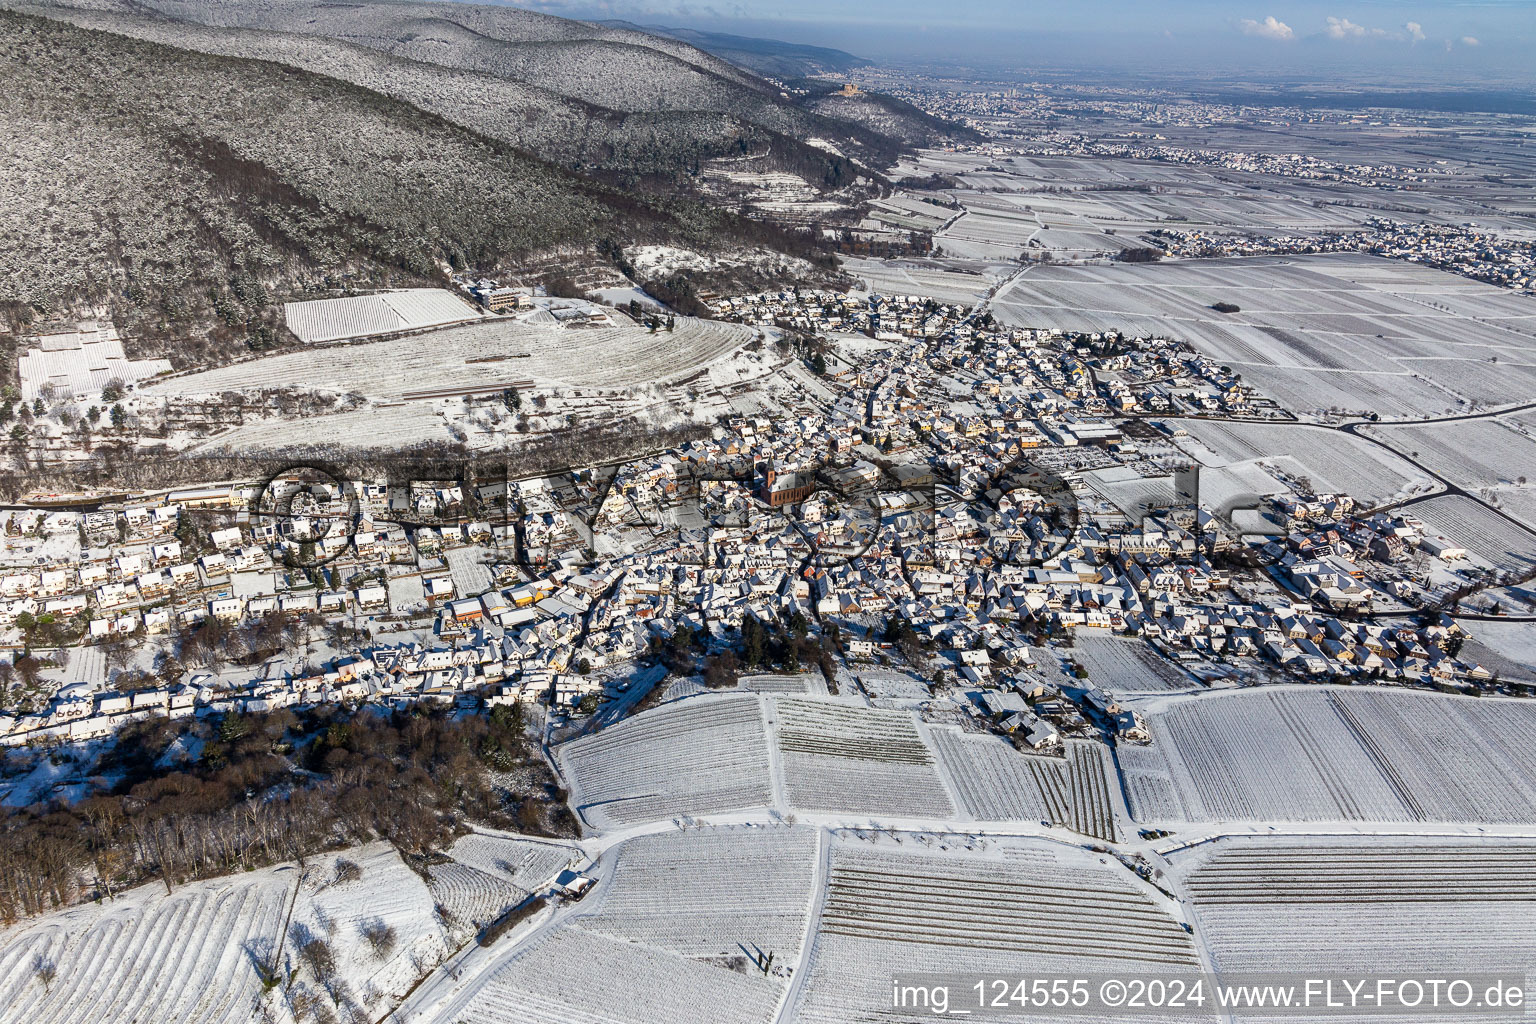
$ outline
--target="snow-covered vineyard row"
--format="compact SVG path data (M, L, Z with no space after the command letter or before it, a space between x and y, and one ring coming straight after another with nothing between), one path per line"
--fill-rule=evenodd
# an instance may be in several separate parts
M967 976L1025 977L1054 970L1078 977L1086 972L1143 971L1154 962L1166 969L1197 969L1198 957L1188 934L1126 872L1104 866L1089 852L1025 840L971 853L888 842L841 839L834 845L820 925L791 1019L802 1022L911 1019L891 1012L891 977L953 972ZM1170 1015L1150 1020L1210 1019ZM1000 1019L1040 1019L1004 1014Z
M1515 701L1354 689L1322 688L1301 690L1275 689L1206 696L1173 704L1147 717L1154 741L1151 747L1121 746L1116 749L1132 815L1138 821L1395 821L1536 823L1536 769L1528 759L1528 738L1536 724L1536 707Z
M809 828L725 829L668 833L629 840L621 846L612 876L603 888L600 901L581 914L575 922L588 930L695 958L740 956L743 950L775 953L776 959L792 958L798 953L812 897L817 834Z
M1069 828L1084 835L1114 841L1116 834L1110 791L1113 782L1099 744L1069 743L1066 759L1020 753L995 736L964 733L952 728L934 728L928 732L944 771L967 814L979 821L1039 821Z
M572 741L559 748L555 756L570 786L572 806L591 824L601 827L666 818L676 814L703 814L739 808L769 806L771 797L767 742L761 705L757 696L732 694L668 704L597 734Z
M919 736L911 712L885 711L827 702L782 699L775 702L777 712L776 739L783 768L785 796L790 805L801 809L947 818L955 811L940 779L933 756Z
M1176 877L1181 877L1192 903L1196 933L1210 953L1213 968L1225 972L1291 970L1332 974L1437 972L1435 977L1478 972L1524 975L1536 954L1536 930L1529 928L1536 841L1356 836L1283 840L1227 839L1172 855ZM1505 1020L1497 1015L1457 1015L1455 1020Z
M1340 840L1312 846L1227 844L1189 873L1184 887L1191 897L1204 904L1244 902L1302 903L1466 902L1492 899L1536 903L1536 843L1487 840L1477 843L1432 838L1421 842Z
M1197 961L1188 939L1174 920L1105 871L1090 879L1075 873L1056 879L1020 879L1000 866L946 863L943 859L847 856L835 855L821 919L822 934L868 937L918 944L967 947L1040 955L1062 954L1112 960L1136 960L1166 965L1193 966Z
M772 955L775 964L796 964L812 903L819 835L811 829L739 826L690 829L628 839L604 863L602 888L578 912L531 936L473 985L418 1019L450 1024L502 1024L506 1022L645 1024L658 1021L766 1022L772 1019L789 975L785 966L762 971L752 961Z
M210 1024L251 1020L261 988L244 950L255 945L274 944L281 932L291 881L282 874L266 873L262 879L185 889L173 895L140 890L105 910L93 906L60 914L10 940L0 954L0 1019L10 1024L87 1024L101 1021L172 1020ZM55 981L40 984L39 971L49 967L58 973Z
M1079 833L1113 842L1117 839L1110 793L1111 777L1106 768L1104 749L1098 743L1074 743L1067 746L1068 757L1066 770L1071 817L1069 826Z
M782 810L943 821L1045 822L1112 842L1117 836L1110 794L1114 783L1103 746L1072 742L1065 758L1023 754L996 736L964 734L951 727L919 728L912 712L871 708L831 699L712 692L678 699L597 734L572 741L556 751L581 816L596 827L622 827L647 821L775 806L774 793L782 794Z

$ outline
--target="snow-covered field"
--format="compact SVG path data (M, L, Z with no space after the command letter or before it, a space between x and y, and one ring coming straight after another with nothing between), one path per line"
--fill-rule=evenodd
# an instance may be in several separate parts
M576 739L558 748L555 757L570 785L572 805L587 822L601 827L666 818L676 814L705 814L746 807L766 807L773 802L763 712L757 695L712 694L664 705L592 735Z
M1306 837L1262 842L1240 838L1222 840L1173 854L1174 874L1191 900L1196 928L1216 970L1226 972L1285 970L1333 975L1434 973L1435 977L1502 972L1522 977L1536 958L1536 930L1529 927L1536 891L1536 842L1492 839L1468 840L1430 837ZM1509 1020L1508 1013L1446 1017L1457 1020Z
M603 860L599 887L570 913L515 948L445 1003L409 1019L450 1024L598 1022L605 1024L651 1024L664 1021L765 1022L771 1020L799 955L816 882L817 832L780 826L695 828L628 839ZM770 955L774 958L766 973L755 962Z
M1378 411L1386 419L1463 414L1473 401L1494 405L1524 401L1536 390L1536 343L1523 328L1530 310L1507 291L1413 264L1352 254L1170 262L1148 265L1037 267L1018 279L994 304L998 317L1006 323L1073 329L1115 329L1182 340L1235 369L1262 391L1299 413ZM1238 314L1217 314L1209 307L1224 300L1242 307Z
M1347 493L1368 506L1434 492L1440 485L1410 463L1372 443L1335 430L1305 425L1184 420L1178 421L1200 445L1185 443L1184 448L1206 465L1220 466L1254 460L1275 468L1296 480L1308 479L1317 492Z
M180 376L145 386L140 392L149 395L217 394L224 391L292 387L360 393L378 401L398 401L421 391L483 388L525 379L578 386L625 387L682 377L752 340L756 333L746 326L678 317L674 331L652 333L623 319L614 326L574 328L499 318L407 338L289 353Z
M842 704L785 698L776 701L776 739L783 768L785 796L789 804L800 809L947 818L954 812L936 768L934 757L920 737L911 712L877 710Z
M1450 481L1484 497L1536 532L1536 440L1529 435L1529 426L1516 419L1487 418L1467 421L1411 426L1371 425L1363 429L1401 451L1416 453L1417 459ZM1500 534L1507 529L1492 522L1497 518L1484 512L1476 515ZM1531 550L1536 537L1528 537L1513 551ZM1510 567L1509 559L1489 559L1504 567ZM1495 548L1494 555L1512 553L1511 549Z
M169 895L159 882L140 886L104 903L73 908L0 932L0 1021L19 1024L100 1024L104 1022L203 1022L292 1021L294 1003L309 991L329 1005L375 1018L403 997L417 979L446 958L450 948L427 886L387 844L375 843L344 854L357 873L337 871L340 858L314 858L304 867L289 865L176 887ZM335 977L327 983L302 966L297 946L314 939L326 943L335 962ZM283 973L298 970L289 983L265 993L257 967L275 962ZM392 928L392 941L387 949L368 941L365 932ZM44 969L54 972L45 985Z
M1421 519L1432 531L1447 537L1477 557L1502 570L1524 572L1536 564L1536 534L1515 525L1465 497L1450 495L1416 503L1409 507L1410 512Z
M1374 688L1277 687L1167 699L1145 715L1155 741L1149 748L1124 743L1115 748L1132 816L1137 822L1397 822L1536 823L1536 769L1525 752L1536 718L1536 704L1506 699L1480 699Z
M985 264L968 264L967 270L974 267L977 272L946 268L942 263L918 263L901 260L882 260L850 258L844 260L844 270L863 282L865 290L879 294L916 295L933 298L939 301L972 305L999 281L1003 275Z
M1089 679L1103 689L1114 694L1192 689L1197 685L1193 678L1142 640L1117 636L1106 631L1079 631L1071 656L1087 670Z
M924 836L896 842L867 834L865 839L840 838L832 847L826 894L808 969L792 1009L794 1021L836 1024L857 1020L905 1020L926 1018L892 1012L892 977L925 974L1048 976L1051 971L1102 972L1197 968L1196 952L1164 900L1118 865L1081 850L1041 841L1014 840L939 849L940 841ZM1042 1019L1004 1014L996 1020ZM1153 1015L1148 1020L1178 1019Z

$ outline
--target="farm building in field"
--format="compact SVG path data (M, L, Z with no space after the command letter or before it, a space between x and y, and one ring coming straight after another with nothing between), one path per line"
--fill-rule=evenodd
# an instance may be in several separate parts
M441 289L421 288L395 291L355 297L285 303L284 312L287 327L303 342L318 343L373 336L475 321L483 315L479 310L451 292Z
M75 329L43 334L31 339L32 345L17 361L23 402L31 404L49 387L57 394L82 395L99 391L112 381L130 384L173 369L165 359L128 360L115 326L89 321L77 324Z

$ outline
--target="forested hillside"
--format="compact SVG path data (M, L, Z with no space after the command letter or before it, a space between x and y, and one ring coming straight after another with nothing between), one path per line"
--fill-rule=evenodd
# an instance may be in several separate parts
M794 240L697 203L637 199L632 193L575 175L481 132L352 84L274 63L204 54L0 11L0 147L7 173L0 181L0 297L13 322L110 302L142 346L161 336L178 362L201 361L274 328L273 293L316 287L440 279L445 267L493 268L561 249L594 252L638 239L707 249ZM187 329L206 320L221 325L213 334Z

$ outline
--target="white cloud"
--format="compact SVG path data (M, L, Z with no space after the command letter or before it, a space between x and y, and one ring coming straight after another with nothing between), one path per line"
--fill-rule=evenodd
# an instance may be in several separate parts
M1479 46L1480 42L1478 38L1471 36L1463 36L1461 39L1461 43L1466 46L1473 47Z
M1330 17L1326 18L1328 23L1327 34L1334 39L1343 39L1363 36L1366 31L1363 26L1356 24L1345 18Z
M1277 40L1289 40L1294 38L1294 33L1291 27L1270 15L1261 22L1250 19L1242 19L1239 24L1241 31L1247 35Z
M1375 38L1385 38L1393 35L1386 30L1379 28L1368 28L1353 22L1346 18L1328 17L1327 35L1332 39L1336 40L1355 39L1368 37ZM1398 34L1396 38L1403 39L1402 35Z
M1418 22L1410 21L1404 26L1410 37L1413 42L1420 42L1425 40L1426 36L1422 29L1422 25Z

